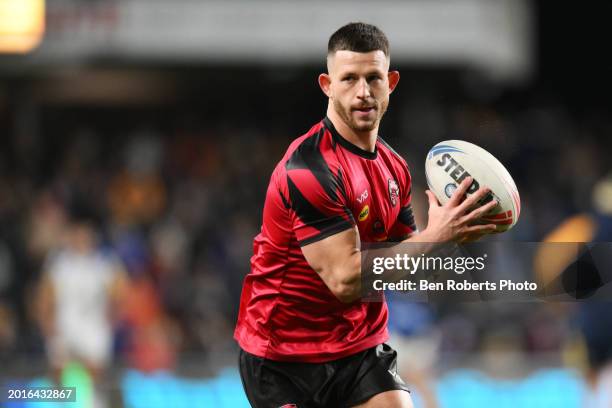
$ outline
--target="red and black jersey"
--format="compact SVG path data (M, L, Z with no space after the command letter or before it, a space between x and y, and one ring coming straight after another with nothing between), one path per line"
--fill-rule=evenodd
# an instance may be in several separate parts
M406 162L379 137L374 152L365 151L341 137L327 117L293 142L273 172L267 191L261 231L254 240L254 254L251 260L251 271L244 279L238 321L234 336L244 350L260 357L281 361L324 362L348 356L387 341L387 307L385 302L355 302L348 304L340 302L304 258L300 248L357 225L362 242L403 240L416 230L411 207L411 178Z

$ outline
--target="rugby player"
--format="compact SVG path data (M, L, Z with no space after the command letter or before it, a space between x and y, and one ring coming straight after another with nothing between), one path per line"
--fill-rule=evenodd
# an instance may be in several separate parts
M429 242L460 241L474 235L494 231L495 225L474 225L474 221L495 205L494 201L473 210L476 204L488 191L485 187L464 199L472 178L465 179L448 203L442 206L428 190L429 210L427 227L418 234L411 208L411 176L406 162L378 134L379 125L389 103L389 96L399 82L399 71L390 71L389 45L385 34L375 26L363 23L350 23L337 30L328 40L327 71L319 76L318 84L328 99L327 116L292 143L271 176L264 207L261 232L255 239L250 272L244 280L235 338L240 346L240 373L248 399L253 407L412 407L407 386L397 374L395 351L387 345L387 306L385 302L360 302L361 272L360 242L386 241Z

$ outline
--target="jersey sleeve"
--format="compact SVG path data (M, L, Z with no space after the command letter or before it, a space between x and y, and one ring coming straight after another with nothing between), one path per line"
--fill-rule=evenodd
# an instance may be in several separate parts
M411 177L407 166L404 162L405 171L406 175L405 174L404 186L400 189L401 199L400 201L401 205L397 220L390 232L390 241L400 241L409 237L414 233L418 231L415 221L411 203L412 193L412 188Z
M323 157L316 144L310 145L306 141L292 156L286 164L287 187L292 215L292 228L301 247L318 241L355 226L355 222L351 212L347 206L346 192L341 169L337 166L330 165Z

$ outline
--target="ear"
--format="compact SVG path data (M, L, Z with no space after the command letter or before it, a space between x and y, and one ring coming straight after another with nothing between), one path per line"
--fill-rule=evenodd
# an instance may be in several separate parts
M389 92L391 93L393 92L399 81L400 77L399 71L390 71L388 72Z
M324 94L328 97L331 97L330 87L331 83L331 79L329 75L325 73L323 73L319 75L318 80L319 85Z

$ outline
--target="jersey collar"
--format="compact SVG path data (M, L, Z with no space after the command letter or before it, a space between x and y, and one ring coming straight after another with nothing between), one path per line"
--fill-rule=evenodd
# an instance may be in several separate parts
M346 149L355 154L366 159L372 160L377 158L378 147L376 144L373 152L371 152L363 149L353 144L339 134L329 118L325 117L323 121L324 125L330 132L334 141L339 144Z

